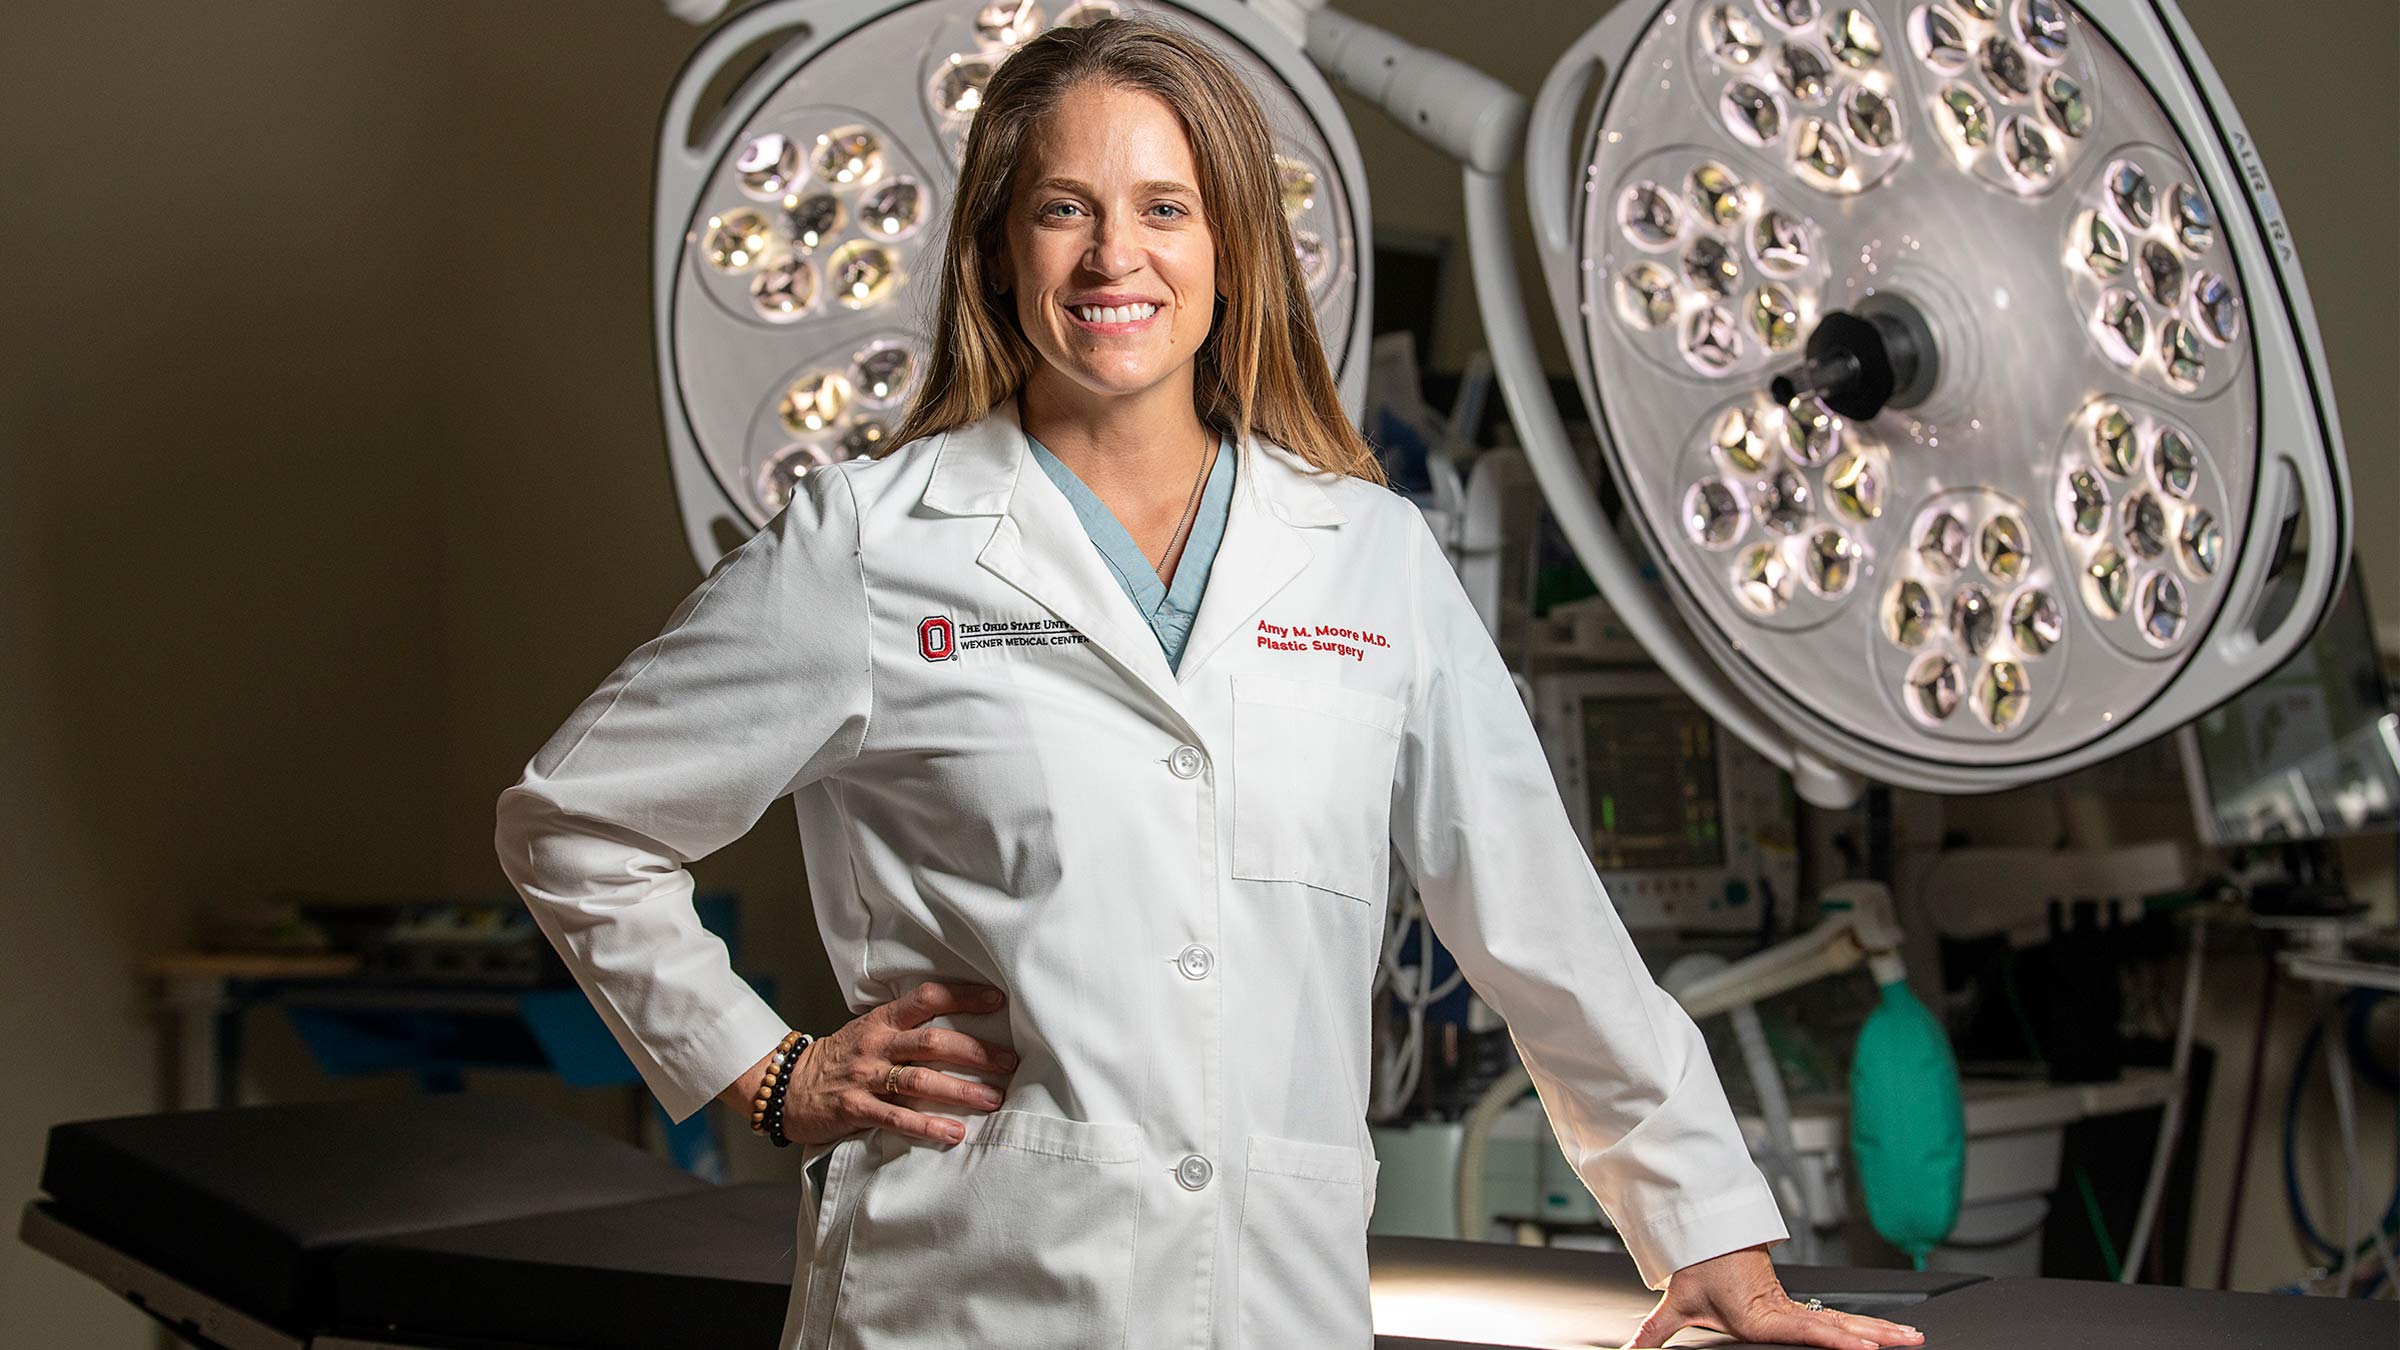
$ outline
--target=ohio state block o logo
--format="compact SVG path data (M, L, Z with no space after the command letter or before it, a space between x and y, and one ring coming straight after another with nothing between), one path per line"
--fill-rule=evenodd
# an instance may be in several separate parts
M954 630L951 620L942 616L931 616L922 620L919 628L920 654L926 661L939 661L951 659L955 656Z

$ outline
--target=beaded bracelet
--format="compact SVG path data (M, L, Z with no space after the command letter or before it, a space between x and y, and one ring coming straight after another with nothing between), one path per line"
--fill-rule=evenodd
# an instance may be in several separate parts
M799 1041L795 1044L773 1089L768 1107L768 1118L765 1131L773 1145L778 1148L788 1147L792 1142L784 1133L784 1118L786 1093L800 1053L813 1038L803 1034Z
M814 1038L806 1033L793 1031L787 1033L770 1056L769 1063L752 1102L751 1125L753 1132L765 1134L776 1147L788 1147L790 1142L782 1133L784 1103L792 1068L802 1051Z
M785 1137L783 1129L786 1094L796 1065L803 1049L813 1038L804 1033L795 1033L780 1047L771 1071L771 1080L763 1085L764 1109L760 1129L776 1148L788 1147L791 1141Z
M767 1067L753 1096L750 1123L753 1132L764 1133L767 1116L767 1109L772 1093L772 1089L789 1054L802 1033L789 1030L768 1057Z

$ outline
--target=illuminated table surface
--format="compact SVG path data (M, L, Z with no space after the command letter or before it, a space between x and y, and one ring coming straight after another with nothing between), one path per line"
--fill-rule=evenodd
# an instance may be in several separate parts
M1784 1267L1779 1272L1793 1296L1918 1327L1926 1335L1925 1350L1990 1350L2088 1346L2120 1350L2249 1350L2267 1346L2386 1350L2400 1344L2400 1305L2386 1302L2233 1293L2069 1280L1994 1278L1940 1272ZM1597 1252L1379 1235L1369 1239L1376 1350L1584 1350L1622 1345L1654 1301L1627 1257ZM1713 1333L1685 1331L1672 1344L1723 1346L1738 1344Z

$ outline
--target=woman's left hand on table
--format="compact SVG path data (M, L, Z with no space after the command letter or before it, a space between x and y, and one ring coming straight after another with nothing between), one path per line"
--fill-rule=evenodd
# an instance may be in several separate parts
M1703 1261L1673 1272L1658 1303L1625 1347L1663 1347L1676 1332L1690 1325L1722 1331L1740 1340L1768 1344L1825 1347L1829 1350L1863 1350L1923 1344L1923 1335L1909 1326L1828 1308L1813 1308L1787 1295L1764 1248L1747 1248Z

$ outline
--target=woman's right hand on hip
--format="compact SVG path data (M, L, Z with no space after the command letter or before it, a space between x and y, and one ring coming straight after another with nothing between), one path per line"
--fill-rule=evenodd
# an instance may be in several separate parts
M910 1100L978 1111L996 1110L1004 1100L997 1089L929 1066L940 1064L1006 1075L1018 1065L1013 1051L954 1030L923 1025L939 1015L995 1013L1006 1001L1000 990L985 985L927 981L892 1002L872 1008L833 1033L815 1039L802 1052L785 1095L784 1137L802 1144L826 1143L864 1129L880 1128L936 1143L955 1144L964 1137L961 1121L929 1115L899 1103Z

